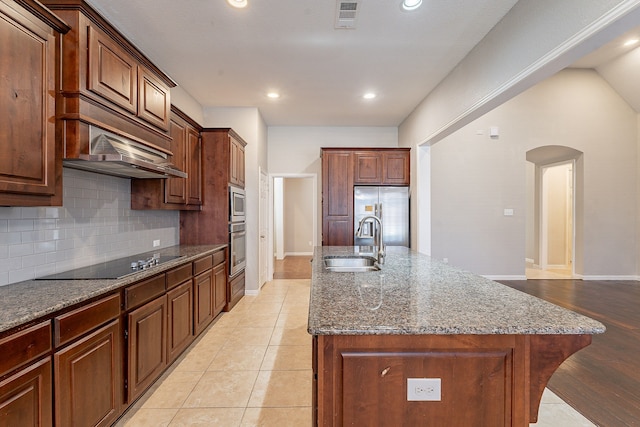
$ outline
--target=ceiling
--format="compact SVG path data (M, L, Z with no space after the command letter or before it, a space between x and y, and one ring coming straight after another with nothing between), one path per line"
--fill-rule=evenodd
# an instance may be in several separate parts
M204 107L257 107L268 126L398 126L427 95L511 9L518 0L424 0L422 7L412 12L402 11L399 0L346 0L358 3L354 29L336 29L337 0L249 0L246 9L235 9L222 0L87 0L101 14ZM573 67L594 68L623 96L636 111L640 112L640 80L636 76L640 61L640 49L621 45L631 37L640 38L640 29L634 29L574 63ZM376 92L377 98L367 100L361 96L367 92ZM268 99L267 92L276 91L281 95L279 99Z
M357 16L354 29L336 29L336 0L250 0L246 9L234 9L224 0L87 0L109 21L204 107L258 107L268 126L398 126L419 103L490 30L518 0L426 0L421 8L411 13L401 10L400 0L358 0ZM270 91L278 91L282 96L274 101L265 95ZM370 100L362 99L364 92L376 92L377 98Z

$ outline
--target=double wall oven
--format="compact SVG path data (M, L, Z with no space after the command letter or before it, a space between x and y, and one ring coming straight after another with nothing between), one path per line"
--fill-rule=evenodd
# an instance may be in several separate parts
M245 192L242 188L231 185L229 187L229 222L230 262L229 275L233 276L242 271L246 265L246 201Z

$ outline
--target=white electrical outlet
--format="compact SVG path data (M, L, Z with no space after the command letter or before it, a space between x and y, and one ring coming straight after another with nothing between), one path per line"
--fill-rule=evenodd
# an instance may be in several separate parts
M407 378L407 401L441 401L441 378Z
M159 247L160 245L160 240L153 240L153 247Z

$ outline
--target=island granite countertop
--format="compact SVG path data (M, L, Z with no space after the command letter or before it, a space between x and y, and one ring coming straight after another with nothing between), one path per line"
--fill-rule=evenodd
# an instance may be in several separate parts
M308 330L311 335L412 335L435 334L440 335L467 334L596 334L605 332L605 326L597 321L483 277L459 269L404 247L388 247L385 262L380 271L362 272L331 272L324 268L323 257L329 255L358 255L359 247L324 247L316 247L313 258Z
M225 243L216 245L198 245L191 246L185 245L169 247L155 251L161 255L172 255L180 257L150 269L133 274L120 279L94 280L29 280L0 287L0 333L43 317L68 307L118 289L146 278L207 255L227 246Z

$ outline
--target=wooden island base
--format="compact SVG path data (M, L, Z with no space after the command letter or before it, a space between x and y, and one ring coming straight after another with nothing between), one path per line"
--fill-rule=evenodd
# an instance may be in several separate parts
M521 427L536 422L541 397L548 380L560 364L572 354L591 343L591 335L315 335L313 341L313 401L315 426L417 426L421 425L472 426L504 426ZM441 401L407 401L407 382L408 378L441 378Z

